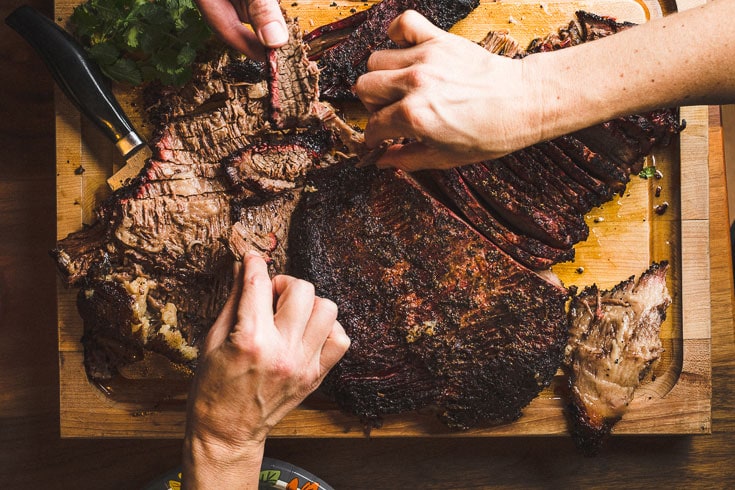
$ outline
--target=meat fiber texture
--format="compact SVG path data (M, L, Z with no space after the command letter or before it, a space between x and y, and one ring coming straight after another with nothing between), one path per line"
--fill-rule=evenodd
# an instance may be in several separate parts
M315 81L303 81L303 73L316 73L316 68L299 54L304 50L298 28L291 26L292 43L270 55L273 61L267 67L225 52L198 66L193 81L183 88L152 87L146 98L151 108L148 116L157 126L152 142L153 157L133 183L112 194L97 210L98 220L91 226L64 238L52 252L67 286L79 288L78 308L84 322L85 364L89 378L103 380L115 376L128 365L156 352L183 367L194 369L202 341L224 303L232 283L232 262L246 250L255 250L268 258L272 272L284 272L288 258L288 233L291 214L302 193L305 175L311 168L334 163L337 151L350 152L338 142L338 133L347 131L327 105L316 105ZM299 69L290 80L278 74L284 59ZM291 103L286 109L268 87L277 86L280 94L288 93ZM303 118L290 118L287 111L310 115ZM321 115L329 122L322 125Z
M659 333L671 300L666 284L667 263L655 263L636 280L633 276L607 291L601 291L595 286L590 286L572 300L570 307L570 337L565 356L565 365L569 373L571 402L568 413L572 434L577 446L588 455L596 453L611 432L614 426L624 415L633 399L636 390L651 371L663 351Z
M584 214L622 191L654 145L665 145L680 131L674 109L617 120L523 150L499 159L444 171L423 172L410 176L400 172L357 169L340 166L309 173L310 192L297 205L289 241L300 246L291 250L293 273L313 282L319 293L334 300L340 308L340 320L353 341L350 350L322 384L342 409L361 418L367 429L379 426L386 415L414 410L433 410L450 429L461 429L515 420L527 404L549 383L559 367L559 347L568 334L564 304L569 294L550 273L535 273L573 256L573 246L588 236ZM614 32L627 26L581 12L578 22L530 45L540 51L558 49ZM515 56L526 56L507 36L487 43Z
M359 76L367 71L367 60L372 52L384 49L393 49L399 47L388 38L387 31L393 19L405 10L412 9L420 13L440 28L447 30L474 10L479 4L479 0L383 0L368 9L336 22L316 29L305 36L305 40L311 44L322 38L330 38L326 47L311 56L316 60L320 69L320 93L323 98L333 100L358 99L351 90ZM337 32L337 36L332 35Z

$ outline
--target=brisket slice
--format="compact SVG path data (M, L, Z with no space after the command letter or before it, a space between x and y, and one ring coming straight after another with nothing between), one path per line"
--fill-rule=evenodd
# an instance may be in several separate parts
M567 412L573 437L579 448L588 455L596 453L615 425L623 416L632 400L636 389L649 373L663 351L659 335L660 328L671 300L666 284L667 262L654 264L636 280L632 277L607 291L600 291L595 285L585 288L579 296L573 298L570 307L570 340L565 352L565 367L569 373L571 403Z
M498 161L490 161L478 164L468 165L459 168L458 170L464 181L482 198L484 203L488 206L506 222L513 223L521 232L557 248L568 248L578 241L577 232L560 211L549 206L544 202L534 198L535 196L514 185L504 168Z
M584 187L588 191L586 195L590 203L597 206L611 199L614 194L613 190L607 185L590 174L580 167L568 156L563 151L554 140L536 145L535 147L548 157L547 163L551 165L551 169L560 171Z
M634 26L634 23L626 22L617 22L614 18L606 16L601 16L590 12L579 10L576 14L582 29L585 42L608 36Z
M563 249L552 247L539 240L514 232L511 227L505 224L493 213L489 209L469 187L462 177L457 169L431 171L431 178L438 186L440 191L457 211L483 235L504 251L522 264L532 269L537 270L547 269L557 262L571 260L574 255L574 248Z
M98 207L96 224L60 240L53 254L67 286L81 288L78 303L85 327L84 341L87 373L93 379L108 378L147 352L160 353L181 367L194 368L201 340L226 299L232 279L230 270L233 259L248 250L257 250L269 257L271 272L282 272L287 267L288 233L291 214L300 197L305 175L310 168L333 164L338 151L346 151L338 138L347 136L349 149L356 150L361 142L327 105L317 103L308 117L277 116L292 123L313 125L273 131L272 103L263 67L238 61L226 54L196 69L194 81L178 90L160 86L158 98L148 92L148 101L159 101L149 107L157 124L152 141L154 156L134 181L114 193ZM296 37L275 57L294 65L306 63L300 38ZM278 89L292 95L303 89L299 72L290 73L294 87L285 87L290 80L283 75L278 82ZM291 110L280 107L281 115Z
M572 20L566 27L558 30L558 32L551 33L545 37L532 40L523 55L542 52L547 52L565 48L580 44L588 40L582 27ZM579 18L580 12L577 13Z
M268 50L268 58L267 65L270 100L270 115L275 127L281 129L286 128L307 126L315 122L319 93L318 83L319 69L315 63L309 61L306 56L307 46L302 43L302 35L298 24L294 22L289 22L289 34L291 41L282 48Z
M614 162L604 154L595 152L576 138L570 135L566 135L555 139L554 143L563 151L580 167L590 174L604 182L616 193L622 194L630 178L630 168L623 162Z
M269 262L271 270L281 272L287 270L289 258L289 244L288 237L292 215L304 191L302 187L281 193L277 196L259 205L243 204L237 203L233 204L233 227L221 237L227 244L229 249L234 257L239 260L249 251L256 251Z
M644 158L652 151L655 146L663 146L669 144L673 136L677 135L683 128L678 122L675 109L661 109L645 114L624 116L608 122L579 131L574 135L593 151L606 154L613 160L629 167L631 173L637 173L641 170Z
M440 28L448 30L457 22L465 17L480 4L478 0L383 0L364 11L354 14L354 19L340 20L334 29L320 28L304 36L308 43L313 43L327 33L342 32L346 37L341 40L330 40L331 47L320 53L317 61L320 71L320 93L322 98L329 100L356 100L352 88L358 77L367 71L366 65L369 55L377 50L398 48L387 36L388 25L400 14L406 10L416 10Z
M382 415L432 407L443 422L453 429L465 429L482 423L511 421L519 417L521 409L549 383L558 367L567 333L565 303L569 293L516 262L426 192L412 177L399 171L337 166L312 172L310 184L317 191L303 195L292 222L291 241L300 245L291 251L293 273L314 283L318 293L338 303L341 321L352 340L351 348L322 384L343 409L360 417L369 426L379 425Z
M548 192L556 194L570 206L583 215L595 206L588 196L589 192L582 186L572 179L565 172L555 171L555 164L550 161L547 156L536 147L530 147L516 152L513 159L508 161L514 163L513 169L516 174L529 181L535 182L543 188L543 192Z
M328 150L335 146L334 136L331 132L317 128L311 131L284 135L269 135L242 148L223 160L226 178L240 201L256 203L269 199L282 192L302 187L305 174L309 169L319 166Z

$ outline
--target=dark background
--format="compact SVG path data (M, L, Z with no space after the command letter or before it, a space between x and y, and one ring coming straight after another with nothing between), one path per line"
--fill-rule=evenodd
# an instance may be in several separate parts
M4 24L0 25L0 243L0 489L134 489L179 464L180 440L72 440L59 438L59 421L55 268L47 253L55 243L55 163L53 82L44 65L18 35ZM622 487L726 488L735 485L735 395L732 390L735 371L731 300L732 295L727 212L712 215L713 343L713 435L674 437L613 437L598 457L586 458L576 452L569 437L468 439L283 439L269 441L265 455L294 463L321 477L339 489L376 488L484 488L497 487L540 488ZM16 7L26 2L52 17L52 0L3 0L0 10L3 19ZM721 168L711 176L720 193L711 192L714 199L725 199ZM719 111L712 109L712 142L719 134Z

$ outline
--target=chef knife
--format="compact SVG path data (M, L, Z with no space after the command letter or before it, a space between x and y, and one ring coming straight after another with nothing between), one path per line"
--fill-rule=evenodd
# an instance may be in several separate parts
M43 59L59 86L79 110L101 129L115 145L126 161L126 165L107 180L109 186L115 191L137 176L151 155L151 150L135 130L108 86L107 81L95 63L89 59L83 49L73 37L48 18L29 6L20 6L6 18L6 23L20 34L36 51Z

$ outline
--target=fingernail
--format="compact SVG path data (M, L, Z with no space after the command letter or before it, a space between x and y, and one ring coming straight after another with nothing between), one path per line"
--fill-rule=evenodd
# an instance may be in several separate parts
M272 21L261 28L259 32L262 44L271 47L282 45L288 42L288 37L289 37L284 25L280 22L276 21Z

